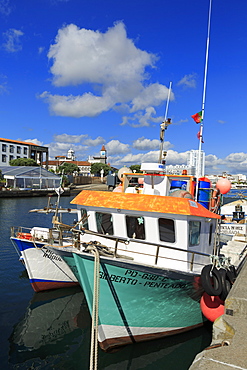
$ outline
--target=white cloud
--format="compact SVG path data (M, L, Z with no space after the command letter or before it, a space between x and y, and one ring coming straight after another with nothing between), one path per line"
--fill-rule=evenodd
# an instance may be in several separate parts
M12 9L10 5L10 1L8 0L1 0L0 3L0 13L6 16L7 16L11 13Z
M49 158L52 160L54 160L56 156L61 155L67 156L68 150L73 149L75 152L76 159L81 160L87 160L83 157L85 157L85 150L88 148L82 145L77 145L69 143L52 142L48 144L45 145L49 147Z
M120 125L128 125L135 128L140 127L149 127L151 123L160 123L164 120L162 116L156 117L153 116L157 113L153 107L147 107L144 112L140 111L136 113L132 116L124 116L122 117L122 121Z
M176 84L178 85L182 85L189 88L196 88L196 74L188 74L190 75L186 75Z
M39 47L38 49L38 53L41 54L44 52L45 48L43 47Z
M7 77L4 75L0 75L0 94L2 94L8 91L7 88Z
M56 44L51 45L48 55L48 58L54 61L51 71L54 77L52 82L57 86L77 85L80 83L88 82L106 84L122 81L128 82L132 80L139 81L143 79L143 73L146 66L148 65L152 66L156 56L136 48L132 40L127 38L126 32L123 22L118 22L113 27L108 29L106 33L84 29L81 29L75 25L71 24L59 30L55 40Z
M95 147L96 146L101 145L105 143L105 139L99 136L100 137L98 137L95 139L87 138L89 139L84 140L83 144L89 146Z
M101 96L103 97L96 96L90 93L87 93L81 96L67 96L53 95L48 92L44 92L39 96L49 103L51 113L56 115L63 116L67 116L77 118L85 116L92 117L96 116L105 111L107 111L111 108L113 104L108 97Z
M153 105L157 106L161 104L164 100L167 100L169 92L169 89L165 86L158 83L155 83L143 88L140 92L132 101L131 106L132 104L131 112L134 112L138 110L142 110L151 105L152 106ZM171 91L170 97L170 101L174 100L174 95Z
M147 67L154 68L158 58L153 54L137 48L132 40L127 37L126 30L123 22L118 22L104 33L97 31L80 28L73 24L67 25L59 30L54 44L50 46L48 57L53 63L51 69L53 84L58 87L85 84L90 91L84 92L80 95L75 96L71 95L65 96L44 91L40 96L49 104L51 113L59 116L81 117L85 116L93 117L101 113L112 109L119 111L123 109L130 114L142 110L146 111L134 117L134 120L139 120L139 125L148 125L156 119L150 116L156 113L153 107L161 104L168 97L168 88L158 83L146 84L150 76L146 72ZM172 100L175 95L171 94Z
M246 161L247 157L247 154L243 152L239 152L241 153L233 153L229 154L226 158L226 161L229 161L231 163L242 163L240 162Z
M133 142L133 148L137 149L138 150L145 150L143 151L150 150L155 150L159 149L160 145L160 140L154 139L153 140L147 139L143 137L141 137Z
M13 29L10 29L4 33L3 34L4 40L5 38L5 42L3 45L6 51L11 52L17 52L21 50L22 50L22 45L20 39L20 37L24 35L24 34L22 31L18 30L11 28Z
M37 144L35 145L43 146L43 142L42 142L37 139L28 139L24 140L18 139L19 140L27 142Z
M118 140L112 140L106 144L106 146L107 152L111 154L111 156L117 154L122 154L126 153L130 151L130 147L129 144L126 144L122 143Z
M75 135L62 134L58 135L54 135L54 138L55 142L66 143L80 143L83 139L87 137L87 135Z

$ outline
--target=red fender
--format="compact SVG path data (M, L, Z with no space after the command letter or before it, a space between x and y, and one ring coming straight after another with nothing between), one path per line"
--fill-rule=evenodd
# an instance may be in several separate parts
M201 310L203 314L209 321L213 322L219 317L224 314L224 302L217 296L210 296L205 291L201 298L200 303Z

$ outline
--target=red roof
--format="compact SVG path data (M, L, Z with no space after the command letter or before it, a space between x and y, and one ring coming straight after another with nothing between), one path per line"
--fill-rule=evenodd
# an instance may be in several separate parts
M92 166L90 165L92 164L87 161L69 161L53 160L49 160L48 163L48 165L57 165L55 166L62 165L64 163L70 163L74 164L78 166ZM46 165L46 162L43 162L43 165Z
M33 145L38 146L40 145L30 142L26 142L15 140L0 138L0 141L3 141L13 143L28 145Z

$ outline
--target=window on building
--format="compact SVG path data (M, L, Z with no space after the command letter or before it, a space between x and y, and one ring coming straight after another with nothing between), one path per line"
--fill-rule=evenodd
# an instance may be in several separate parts
M19 146L17 146L17 153L20 154L21 152L21 147Z
M173 243L175 242L175 225L174 220L170 219L160 218L158 219L159 231L159 236L161 241L163 241Z
M7 156L4 154L2 154L2 162L6 163L7 161Z
M7 148L7 145L6 144L2 144L2 152L6 152Z
M190 245L195 246L195 245L199 245L200 241L200 234L201 226L201 222L197 221L189 221L189 241Z
M85 209L81 209L81 220L83 227L84 228L88 230L89 228L88 222L88 218L87 211Z
M14 156L12 155L10 155L9 158L10 161L14 159Z
M23 150L23 154L26 155L27 155L27 147L24 147Z
M9 151L10 153L14 153L14 145L10 145Z
M145 239L145 228L144 219L142 216L136 217L138 216L126 216L126 223L127 231L127 235L129 238L140 239Z
M96 219L97 229L98 233L103 234L113 235L113 229L112 216L110 213L106 213L96 212Z

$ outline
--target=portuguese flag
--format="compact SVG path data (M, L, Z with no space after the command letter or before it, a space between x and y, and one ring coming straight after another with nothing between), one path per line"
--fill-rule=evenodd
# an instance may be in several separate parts
M199 112L191 116L194 120L196 123L201 123L202 119L202 111Z

